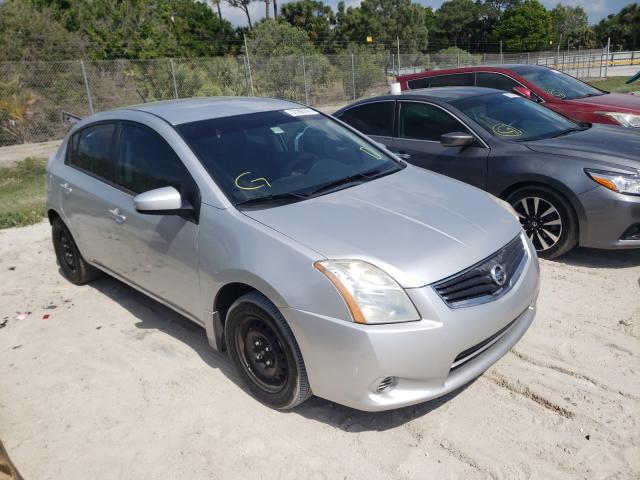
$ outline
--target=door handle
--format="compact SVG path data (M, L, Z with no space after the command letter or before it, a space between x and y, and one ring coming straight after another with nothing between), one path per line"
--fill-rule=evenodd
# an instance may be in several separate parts
M411 155L406 153L395 153L396 156L403 159L407 159L411 158Z
M73 189L71 188L67 182L60 184L60 187L63 191L65 195L69 195L72 193Z
M111 210L108 210L108 212L112 218L117 222L115 223L121 224L125 222L126 220L126 216L122 215L119 210L118 208L115 208Z

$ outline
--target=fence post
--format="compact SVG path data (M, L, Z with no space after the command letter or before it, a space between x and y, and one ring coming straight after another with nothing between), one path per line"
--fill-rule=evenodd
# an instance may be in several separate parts
M245 47L245 54L247 70L248 70L249 79L251 94L251 96L254 96L254 90L252 78L248 48L247 44L246 35L243 34L244 41Z
M500 40L500 63L502 64L504 63L503 48L503 42L504 41Z
M174 64L172 57L169 60L171 68L174 90L175 99L179 99L176 80Z
M355 72L354 55L355 54L351 53L351 58L352 78L352 88L353 100L357 99L356 98L355 81Z
M608 37L607 48L607 57L605 65L605 78L607 78L608 74L609 55L610 53L610 37Z
M457 68L461 67L460 66L460 54L461 53L457 52Z
M527 65L531 64L530 63L530 52L527 52Z
M303 53L302 58L303 75L304 83L305 102L308 106L309 103L308 94L307 80L306 71L306 67L304 54Z
M93 114L94 112L92 99L89 86L85 68L84 61L80 59L81 68L83 76L89 107L90 113Z

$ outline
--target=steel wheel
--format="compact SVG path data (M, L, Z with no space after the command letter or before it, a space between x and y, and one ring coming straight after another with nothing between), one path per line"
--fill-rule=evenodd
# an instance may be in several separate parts
M261 319L256 317L245 317L236 331L236 345L242 361L242 365L246 372L257 385L267 393L277 393L285 387L289 374L289 367L282 340L277 332Z
M527 235L532 242L537 251L543 252L555 246L561 237L563 228L561 216L556 207L546 200L539 197L525 197L516 202L514 207L520 218L520 222Z
M290 409L305 401L312 394L307 376L303 358L292 331L277 307L259 292L249 292L239 298L230 306L226 316L225 329L225 341L230 358L240 377L254 396L265 404L278 409Z
M59 241L62 249L61 256L63 260L67 266L71 271L75 271L76 267L75 255L73 245L66 232L64 230L60 232Z

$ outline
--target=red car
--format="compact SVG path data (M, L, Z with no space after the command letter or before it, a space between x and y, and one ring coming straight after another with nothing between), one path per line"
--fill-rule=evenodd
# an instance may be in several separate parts
M403 90L450 86L473 86L493 88L516 93L535 101L563 115L579 121L620 125L627 127L640 128L640 96L606 92L556 70L536 65L501 65L499 66L483 66L427 71L396 77Z

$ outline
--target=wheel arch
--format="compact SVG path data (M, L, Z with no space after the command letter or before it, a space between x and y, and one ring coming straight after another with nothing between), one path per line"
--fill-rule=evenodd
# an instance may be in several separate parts
M47 212L47 216L50 224L51 226L56 218L61 218L60 214L56 211L55 210L50 208Z
M238 279L227 281L218 289L214 296L213 305L213 311L211 325L208 321L206 325L208 339L211 346L219 351L226 351L226 343L224 332L226 318L228 311L231 306L237 299L250 292L255 292L261 294L278 308L286 304L280 295L272 288L262 281L254 281L244 278L242 280Z
M553 190L556 193L562 196L569 204L572 208L575 215L578 221L578 228L580 232L582 224L586 219L586 214L576 195L569 189L561 183L551 179L543 178L537 178L533 179L528 179L514 183L504 188L498 196L502 199L505 200L516 191L523 188L532 187L541 187Z

